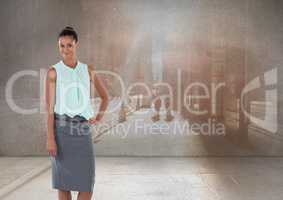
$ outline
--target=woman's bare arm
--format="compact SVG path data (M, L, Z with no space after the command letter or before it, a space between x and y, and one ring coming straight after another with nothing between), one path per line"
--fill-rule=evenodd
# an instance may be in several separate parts
M96 121L100 121L104 114L105 110L106 110L109 103L109 96L107 90L100 79L99 78L96 74L92 65L88 65L88 67L90 78L91 84L93 84L99 95L102 101L101 102L99 109L99 111L94 120Z
M52 68L50 68L47 73L46 84L46 110L48 115L47 118L47 149L48 153L52 156L56 156L57 152L57 147L54 134L54 110L56 91L56 70Z

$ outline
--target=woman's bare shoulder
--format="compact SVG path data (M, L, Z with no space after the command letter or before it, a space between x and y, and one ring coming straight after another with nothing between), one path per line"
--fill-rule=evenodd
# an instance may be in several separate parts
M94 65L90 64L86 65L88 66L88 71L90 72L94 71Z
M56 71L54 67L53 66L49 67L49 68L47 72L47 76L49 80L56 80Z
M95 67L91 64L86 65L88 66L88 72L90 77L90 81L93 81L94 79L95 72L94 68Z

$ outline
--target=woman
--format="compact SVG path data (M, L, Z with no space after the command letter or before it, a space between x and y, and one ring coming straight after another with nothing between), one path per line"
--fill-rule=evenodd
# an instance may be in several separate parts
M108 104L108 97L107 92L102 83L96 75L92 66L80 62L77 58L76 52L78 45L78 38L77 34L72 27L65 27L58 36L59 51L63 59L48 70L46 81L46 101L48 116L47 151L51 157L52 165L52 184L53 188L58 189L58 194L59 200L72 200L71 191L78 191L78 200L90 200L92 196L95 179L95 160L91 132L91 127L101 120ZM100 106L99 111L95 117L94 112L91 106L91 87L93 84L102 100Z

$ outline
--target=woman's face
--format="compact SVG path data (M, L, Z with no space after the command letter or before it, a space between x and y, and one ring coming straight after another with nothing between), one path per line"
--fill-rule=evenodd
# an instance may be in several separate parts
M71 36L63 36L59 38L58 43L59 47L59 51L61 55L64 59L69 59L75 57L76 57L76 51L78 44Z

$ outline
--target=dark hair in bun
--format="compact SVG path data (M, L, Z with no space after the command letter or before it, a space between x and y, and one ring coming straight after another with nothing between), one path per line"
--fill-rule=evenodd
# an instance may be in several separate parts
M66 26L59 34L58 39L61 37L66 36L71 36L77 43L78 41L78 36L74 29L72 27L68 26Z

